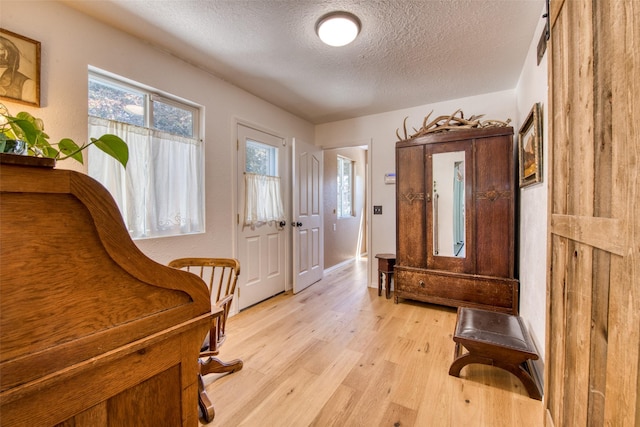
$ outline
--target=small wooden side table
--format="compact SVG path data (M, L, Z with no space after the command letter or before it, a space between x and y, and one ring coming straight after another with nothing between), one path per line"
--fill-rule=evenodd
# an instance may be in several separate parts
M378 260L378 296L381 296L382 292L382 282L383 274L385 277L385 286L386 298L389 299L391 298L391 279L393 275L394 266L396 261L396 257L395 254L384 253L382 254L378 254L375 256Z

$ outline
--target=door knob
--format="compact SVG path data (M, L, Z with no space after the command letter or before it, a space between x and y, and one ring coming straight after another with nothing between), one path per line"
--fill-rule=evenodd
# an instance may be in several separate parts
M303 224L300 222L293 222L292 225L294 227L301 227Z
M286 226L286 221L281 221L280 220L279 225L281 228Z

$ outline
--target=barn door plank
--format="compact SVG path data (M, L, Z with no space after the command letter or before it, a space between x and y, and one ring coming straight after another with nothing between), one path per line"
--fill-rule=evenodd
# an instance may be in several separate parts
M607 365L605 425L640 425L639 403L640 399L640 280L640 162L640 3L634 0L605 2L610 4L611 29L610 40L607 44L612 51L615 60L611 62L612 89L611 93L613 181L612 192L612 216L623 220L626 225L623 236L614 236L627 243L623 256L611 256L611 287L609 307L609 354Z

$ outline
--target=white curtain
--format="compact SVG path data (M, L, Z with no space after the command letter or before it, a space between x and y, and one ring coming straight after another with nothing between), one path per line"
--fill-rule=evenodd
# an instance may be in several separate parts
M89 137L96 137L107 133L117 135L127 142L129 150L129 161L126 170L114 159L94 147L89 148L88 174L100 182L111 192L119 207L132 238L145 238L204 232L204 184L202 180L202 145L198 140L182 137L144 128L94 117L89 117Z
M285 219L281 193L281 182L280 177L245 173L245 206L244 225L254 227L267 223L271 224L275 221L282 221Z

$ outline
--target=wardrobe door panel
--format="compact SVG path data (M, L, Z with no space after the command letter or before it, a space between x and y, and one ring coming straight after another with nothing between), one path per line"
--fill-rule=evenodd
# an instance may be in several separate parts
M514 172L513 145L511 136L500 136L475 140L476 168L475 192L476 222L476 274L512 278L514 273Z
M396 265L402 265L427 268L426 245L426 230L425 197L426 197L424 163L424 145L402 147L396 150L396 162L397 166L396 187L397 218L396 227L397 236Z

